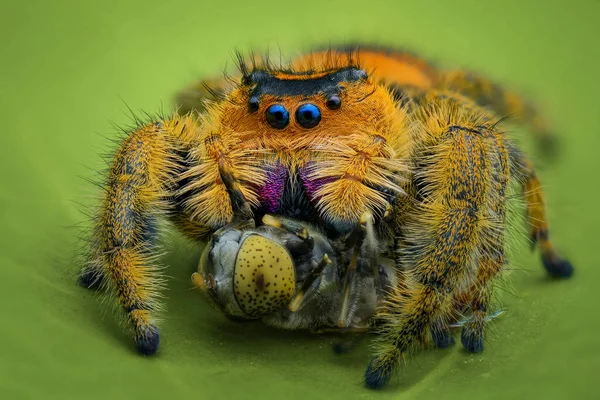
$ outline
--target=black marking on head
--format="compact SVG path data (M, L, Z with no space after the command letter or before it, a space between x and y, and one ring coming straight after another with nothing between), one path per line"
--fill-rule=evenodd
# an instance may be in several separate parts
M320 93L328 95L339 93L340 89L339 84L346 82L357 82L367 78L366 72L355 67L346 67L313 79L280 79L272 75L269 71L263 70L257 70L248 75L243 84L254 86L250 96L259 97L263 95L270 95L283 97L288 96L311 96ZM315 73L311 71L306 72L285 72L293 75L301 76Z

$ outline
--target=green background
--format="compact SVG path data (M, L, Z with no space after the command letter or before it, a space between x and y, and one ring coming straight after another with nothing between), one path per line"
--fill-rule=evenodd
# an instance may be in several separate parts
M77 1L3 1L0 14L1 59L0 208L2 228L0 235L0 399L39 398L241 398L509 398L598 398L600 363L597 232L600 219L597 207L600 137L598 59L600 2L487 1L312 1L280 2L236 1ZM118 132L113 126L131 123L125 103L136 110L170 109L174 93L199 76L218 74L231 59L234 47L292 51L312 45L361 40L411 48L440 63L477 69L539 98L561 138L560 158L552 162L538 161L547 196L553 238L577 268L571 281L552 282L545 278L537 258L520 245L513 265L520 270L511 275L515 294L503 296L508 312L493 324L483 355L467 355L458 345L448 351L428 350L411 360L403 374L382 392L368 392L360 383L369 357L366 344L347 356L335 356L330 349L331 338L268 329L258 324L237 325L226 321L206 306L200 295L190 289L190 272L194 269L199 250L170 233L165 240L173 251L163 260L171 266L159 356L145 359L135 353L131 342L115 323L109 307L75 284L79 227L88 224L79 205L92 206L98 190L86 181L104 166L101 158ZM528 136L521 128L511 127L515 136Z

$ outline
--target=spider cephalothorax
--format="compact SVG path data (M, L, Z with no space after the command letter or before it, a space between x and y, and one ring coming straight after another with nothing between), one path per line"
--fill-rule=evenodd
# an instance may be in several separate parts
M153 267L155 225L158 217L167 216L192 240L210 240L192 281L206 292L211 304L233 319L260 318L269 324L289 328L374 328L379 335L375 354L364 377L369 388L385 386L402 358L431 339L441 348L453 343L450 328L462 313L469 315L461 330L462 345L470 352L482 351L485 327L494 311L492 288L507 262L505 251L506 212L511 181L523 189L531 238L540 248L545 269L553 276L568 277L573 267L558 255L550 241L540 185L530 162L500 128L498 115L518 113L545 145L553 142L542 120L527 102L472 72L440 70L407 53L366 47L349 53L332 50L310 53L284 67L240 62L241 78L216 81L209 92L197 85L181 95L182 113L139 126L124 140L109 173L106 192L93 235L89 264L83 269L80 281L86 286L101 282L112 288L126 314L140 353L154 354L160 341L155 319L159 306L156 289L159 276Z
M388 205L386 193L393 195L402 191L397 182L407 150L408 133L405 114L386 87L367 76L367 72L352 66L342 68L300 72L258 69L245 75L238 86L227 94L226 100L209 105L202 119L204 143L192 150L191 157L197 163L184 176L194 182L206 179L209 172L216 178L208 183L224 195L225 188L216 177L218 164L229 170L238 181L245 198L253 205L265 212L306 219L319 218L341 230L351 229L365 210L372 209L380 216ZM185 204L197 221L217 227L230 219L233 212L230 207L220 207L209 215L197 213L205 203L216 204L204 191L186 198ZM181 188L184 195L197 189L197 183ZM219 161L208 163L198 162L208 156ZM345 174L344 180L335 178Z

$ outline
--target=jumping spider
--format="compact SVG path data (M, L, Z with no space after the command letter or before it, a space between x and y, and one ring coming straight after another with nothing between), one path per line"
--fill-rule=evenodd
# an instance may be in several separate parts
M514 181L522 189L532 242L540 248L544 267L551 276L570 277L573 266L558 255L549 239L542 192L531 163L501 129L498 116L516 114L544 144L552 144L552 137L535 110L518 96L471 72L439 69L406 52L367 47L349 51L331 49L305 54L284 67L251 57L249 64L239 57L240 77L213 81L210 89L201 84L181 94L179 113L138 126L126 137L115 157L106 182L106 192L93 234L90 260L81 273L80 282L88 287L103 283L113 290L122 307L140 353L155 354L160 341L155 319L159 305L153 241L158 217L169 217L184 234L196 241L210 240L193 281L207 293L211 303L231 318L262 318L265 322L288 328L375 328L380 337L364 378L369 389L385 386L405 355L431 340L442 348L453 342L449 330L461 314L470 316L462 327L461 342L468 352L482 352L486 322L490 319L494 284L507 263L505 245L509 184Z

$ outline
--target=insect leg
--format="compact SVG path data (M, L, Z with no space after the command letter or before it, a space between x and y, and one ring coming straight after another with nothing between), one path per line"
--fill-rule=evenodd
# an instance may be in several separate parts
M314 247L315 243L313 238L310 234L308 228L298 221L267 214L263 217L262 221L265 225L284 230L293 234L285 239L285 246L292 255L297 256L302 256L311 253ZM295 312L299 310L307 296L311 292L311 288L314 282L319 278L326 267L332 263L328 254L325 252L319 261L311 260L312 267L309 273L296 291L292 300L288 306L290 311Z
M285 241L285 247L294 255L303 255L311 252L314 246L314 239L310 236L309 231L303 224L297 221L285 218L278 217L273 215L268 214L262 217L262 224L284 230L293 234L288 237Z
M343 328L350 326L351 319L353 312L356 308L356 304L359 300L359 296L361 289L359 285L360 281L356 279L357 269L366 264L373 274L376 289L380 284L376 248L375 235L373 229L373 216L371 212L365 212L360 219L360 224L355 233L350 237L355 239L349 264L346 270L342 291L342 303L337 323L338 327Z
M355 290L355 277L360 250L360 246L355 246L352 253L352 257L348 266L345 274L342 292L342 303L337 324L341 329L349 326L349 315L351 306L352 294Z
M331 264L331 260L330 260L328 255L324 253L324 255L320 262L315 264L310 274L304 281L301 286L296 292L293 298L288 307L290 311L295 312L301 307L304 300L312 285L321 275L323 271L327 265Z

